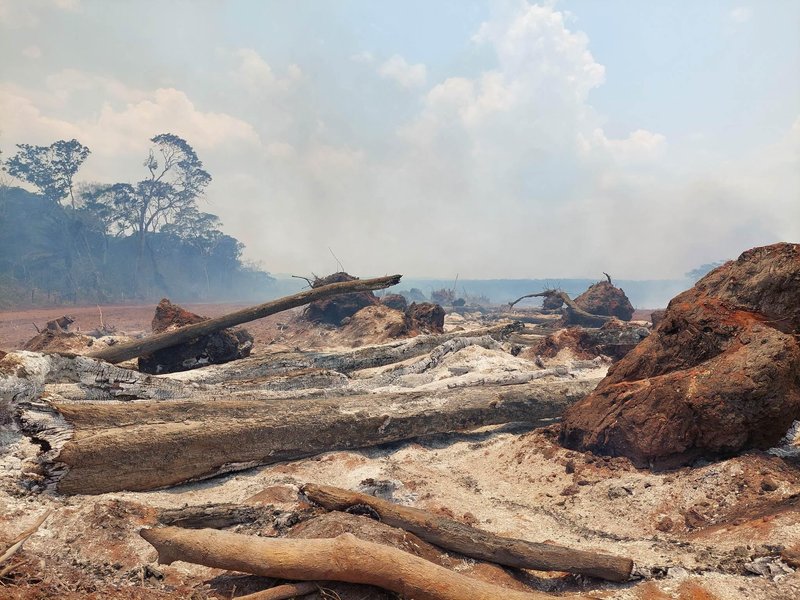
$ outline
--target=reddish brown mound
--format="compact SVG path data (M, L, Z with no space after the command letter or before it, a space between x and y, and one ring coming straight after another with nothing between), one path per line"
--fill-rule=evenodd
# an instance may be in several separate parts
M164 298L159 303L156 308L154 316L151 323L151 328L154 333L160 333L168 330L172 330L187 325L193 324L207 320L208 317L201 316L186 310L179 306L174 304L168 299Z
M340 326L345 319L352 316L361 309L379 303L378 298L371 292L356 292L348 294L344 294L325 299L312 302L306 308L303 314L306 319L314 323L323 323L336 326ZM316 288L334 283L352 281L359 279L344 272L339 272L322 278L317 278L312 284L312 288Z
M628 322L633 316L634 308L622 289L614 286L609 281L602 281L591 286L574 300L577 305L585 311L595 315L613 316Z
M672 300L657 330L614 366L592 394L566 411L561 434L562 443L570 448L596 451L604 454L629 456L637 465L676 466L700 456L716 457L749 448L767 448L777 443L794 420L800 418L800 263L800 244L778 244L751 250L707 275L692 288Z
M381 303L386 306L393 309L405 312L408 306L407 301L405 297L399 294L387 294L381 299Z
M407 309L406 314L412 321L414 328L433 333L444 333L444 325L445 311L440 305L432 303L423 302L421 303L412 303Z
M138 366L140 371L153 374L174 372L192 369L208 364L219 364L248 356L252 348L254 338L244 329L227 329L206 336L202 336L190 342L163 349L138 358ZM152 324L153 332L158 333L207 320L208 318L189 312L165 298L160 301L156 309Z
M568 348L572 351L575 358L589 359L602 355L618 360L624 356L649 334L647 327L635 326L615 319L608 322L599 329L584 329L580 327L573 327L559 330L547 336L532 349L535 354L544 357L554 358L563 348Z

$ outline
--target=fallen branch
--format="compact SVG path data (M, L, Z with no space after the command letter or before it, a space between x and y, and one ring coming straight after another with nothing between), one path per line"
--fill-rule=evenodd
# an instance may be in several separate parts
M26 408L19 418L25 434L47 442L50 448L39 461L47 484L54 483L60 493L96 494L124 490L150 490L260 465L296 459L330 451L362 448L434 434L463 431L488 425L515 422L549 424L570 405L592 391L597 380L529 384L511 387L486 387L429 393L373 394L327 399L263 399L255 391L219 398L219 392L198 390L192 400L146 401L135 403L85 402L77 403L41 402Z
M242 596L236 598L236 600L287 600L307 595L318 591L321 587L319 584L310 582L300 582L280 585L261 591Z
M260 305L243 309L232 313L137 340L104 348L88 355L112 363L117 363L151 353L164 348L181 344L205 335L307 304L314 301L346 293L369 291L390 287L400 282L401 274L373 279L357 280L335 283L305 291Z
M552 596L537 592L523 592L487 583L455 572L392 547L360 540L351 534L345 533L334 538L306 540L265 538L211 530L186 530L170 527L159 529L143 529L139 534L158 551L159 564L170 564L178 560L218 568L264 576L296 580L329 580L372 585L395 592L403 597L419 600L552 600Z
M25 542L29 538L34 534L50 515L52 511L48 509L38 518L31 527L24 531L11 541L9 547L0 556L0 565L1 565L11 559L22 547Z
M631 559L604 554L577 550L559 546L503 537L415 508L402 506L368 495L330 486L307 484L300 489L312 501L329 510L343 511L357 505L368 506L375 511L382 521L388 525L406 530L442 548L458 552L469 557L514 567L544 571L561 571L581 574L613 581L627 581L634 565Z
M590 327L599 327L611 320L615 319L615 317L602 315L594 315L582 309L571 299L567 293L560 290L546 290L542 292L525 295L510 303L508 308L512 307L523 299L535 297L556 297L561 299L567 307L566 312L566 321L570 324L582 325Z

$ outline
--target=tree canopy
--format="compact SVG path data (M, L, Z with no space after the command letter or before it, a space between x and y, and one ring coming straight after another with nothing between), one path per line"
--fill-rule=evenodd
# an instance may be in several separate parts
M0 189L0 210L6 217L0 221L0 280L13 282L6 287L28 289L33 300L36 291L71 301L100 301L129 298L152 298L168 295L192 299L241 297L255 293L262 297L273 280L265 273L245 266L241 261L242 243L223 232L218 216L200 210L198 203L212 179L189 142L176 135L167 133L151 137L152 146L144 160L145 176L137 182L98 183L74 182L76 173L90 151L75 140L55 142L49 146L18 145L19 151L4 164L8 173L36 187L40 195L31 194L19 188L7 187ZM60 202L68 196L71 202L65 206Z
M57 203L69 196L72 208L76 205L73 189L73 178L91 151L75 139L67 141L59 140L48 146L37 146L26 144L17 144L18 152L6 161L6 169L9 174L25 181L36 187L40 193L53 202Z

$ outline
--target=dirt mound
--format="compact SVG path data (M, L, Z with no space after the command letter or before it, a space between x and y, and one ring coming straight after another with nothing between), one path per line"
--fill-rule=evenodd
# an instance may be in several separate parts
M164 298L159 303L156 308L154 316L151 323L151 328L154 333L159 333L170 330L176 329L180 327L205 321L208 317L201 316L186 310L178 305L174 304L168 299Z
M306 319L314 323L321 323L340 326L345 319L352 316L361 309L373 305L378 304L379 300L372 292L355 292L315 301L309 304L303 314ZM352 281L359 279L344 272L338 272L322 278L317 278L312 284L312 288L316 288L334 283Z
M631 320L634 312L634 308L622 289L616 287L608 281L602 281L591 286L574 300L580 308L594 315L613 316L625 321Z
M592 394L566 411L561 436L562 443L571 448L596 451L604 454L629 456L638 466L651 465L669 467L684 464L700 456L715 457L731 454L747 448L767 448L779 442L793 420L800 418L800 272L800 245L784 243L750 250L708 274L691 289L672 299L657 330L614 366Z
M162 349L138 359L139 371L155 374L183 371L209 364L218 364L245 357L249 355L253 345L253 336L244 329L227 329L206 336L202 336L190 342ZM207 320L209 318L189 312L165 298L161 300L157 306L152 322L153 333L160 333Z
M76 332L72 332L47 328L42 331L23 345L24 350L48 353L74 353L79 354L83 353L94 345L95 339L91 337Z
M413 321L415 329L419 329L431 333L444 333L444 324L445 312L443 308L438 304L423 302L421 303L413 303L407 308L406 315Z
M402 312L383 305L367 306L347 319L345 323L340 329L340 339L349 341L353 345L382 343L411 334L413 329L411 320Z
M632 325L615 319L608 322L599 329L586 329L579 327L573 327L559 330L547 336L537 346L532 346L531 351L536 355L548 358L553 358L561 351L566 348L571 350L574 357L581 359L589 359L604 355L616 360L620 359L633 349L636 345L649 335L647 327Z
M408 306L408 303L405 297L399 294L386 294L381 300L381 304L399 311L405 312Z

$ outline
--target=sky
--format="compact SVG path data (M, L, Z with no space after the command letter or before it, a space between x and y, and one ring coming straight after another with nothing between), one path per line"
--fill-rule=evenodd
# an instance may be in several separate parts
M701 264L735 257L752 246L800 239L800 3L795 0L723 1L564 0L555 2L440 0L283 0L0 0L0 150L9 158L19 143L47 145L58 139L77 139L93 151L77 176L80 181L108 183L141 179L151 136L173 132L191 143L213 178L200 209L219 215L226 231L246 244L245 257L273 273L324 274L338 269L333 254L349 273L361 276L401 273L417 277L509 278L598 277L605 271L620 279L677 278Z

